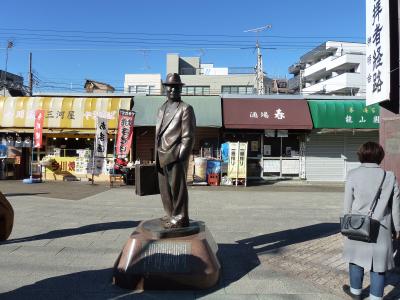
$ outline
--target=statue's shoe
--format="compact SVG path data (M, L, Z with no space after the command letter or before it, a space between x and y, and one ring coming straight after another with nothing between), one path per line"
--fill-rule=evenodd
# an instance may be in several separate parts
M188 227L189 225L189 219L185 218L183 218L175 222L172 222L175 220L168 221L164 223L164 228L166 229L170 229L179 228Z

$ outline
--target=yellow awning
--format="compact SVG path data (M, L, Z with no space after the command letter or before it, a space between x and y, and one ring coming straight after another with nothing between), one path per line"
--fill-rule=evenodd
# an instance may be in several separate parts
M34 114L36 109L45 109L45 118L43 127L46 129L95 129L95 120L97 116L109 119L108 126L111 129L116 129L118 124L118 113L119 109L130 109L131 102L131 98L94 98L52 97L0 97L0 128L4 127L13 128L33 128L34 124Z

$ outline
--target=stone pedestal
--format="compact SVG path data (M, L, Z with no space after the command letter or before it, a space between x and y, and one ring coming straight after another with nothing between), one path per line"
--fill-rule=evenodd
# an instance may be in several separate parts
M203 222L191 221L189 227L174 229L164 229L160 218L141 222L131 235L117 259L114 266L113 275L113 283L119 287L137 290L207 289L213 286L218 282L220 271L220 265L216 255L217 245Z

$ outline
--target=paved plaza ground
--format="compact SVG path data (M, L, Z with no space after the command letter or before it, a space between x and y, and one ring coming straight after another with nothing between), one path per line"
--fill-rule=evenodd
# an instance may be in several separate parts
M81 182L47 182L39 184L25 184L15 181L0 181L0 189L15 207L15 221L14 230L9 240L0 244L0 299L223 299L328 299L346 299L341 292L341 285L347 282L346 265L341 259L342 239L339 233L338 218L342 209L343 186L300 183L265 184L247 187L189 187L190 217L205 222L219 246L218 256L222 266L222 273L219 285L209 290L199 291L131 292L111 285L112 267L127 238L140 221L163 216L160 195L141 197L135 195L133 185L110 189L106 184L92 184ZM391 272L388 276L387 299L400 299L399 273ZM367 276L365 286L369 284Z

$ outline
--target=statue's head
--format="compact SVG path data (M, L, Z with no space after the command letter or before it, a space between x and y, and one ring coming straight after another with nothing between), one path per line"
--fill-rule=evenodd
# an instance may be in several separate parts
M168 99L174 101L179 101L181 98L182 86L184 85L181 80L179 74L175 73L169 73L166 78L165 82L162 84L165 86Z

